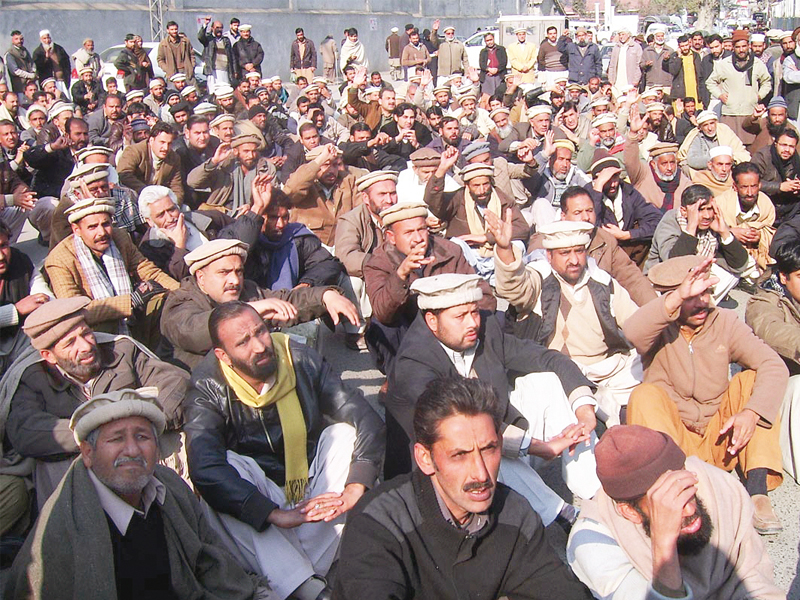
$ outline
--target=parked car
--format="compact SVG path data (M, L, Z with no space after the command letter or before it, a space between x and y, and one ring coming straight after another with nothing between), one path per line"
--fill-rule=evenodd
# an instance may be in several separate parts
M119 75L114 63L117 58L124 47L124 43L108 48L99 54L103 65L101 71L101 82L105 82L109 77L113 77L117 79L119 90L125 92L123 77ZM158 77L165 77L165 73L157 64L157 58L158 42L144 42L142 47L146 49L153 66L154 74ZM205 88L206 77L203 73L203 62L201 53L194 49L195 61L195 79L201 87Z

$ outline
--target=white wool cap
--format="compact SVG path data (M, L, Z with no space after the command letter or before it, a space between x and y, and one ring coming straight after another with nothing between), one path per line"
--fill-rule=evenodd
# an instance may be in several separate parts
M718 119L717 115L712 111L706 110L702 110L696 117L696 121L698 125L712 120L717 121Z
M431 310L444 309L469 303L478 302L483 298L483 293L478 284L483 280L479 275L449 273L428 277L420 278L413 282L409 289L417 294L417 305L422 310Z

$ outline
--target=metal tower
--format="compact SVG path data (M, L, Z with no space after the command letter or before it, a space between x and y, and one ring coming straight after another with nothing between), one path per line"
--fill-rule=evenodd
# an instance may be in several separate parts
M163 39L165 32L164 28L165 22L164 23L165 4L166 0L148 0L151 35L152 41L157 42L161 41Z

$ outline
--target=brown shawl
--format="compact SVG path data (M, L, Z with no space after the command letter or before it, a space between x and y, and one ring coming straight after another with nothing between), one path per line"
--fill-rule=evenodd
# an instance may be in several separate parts
M697 494L703 501L714 523L714 528L709 545L696 556L681 557L680 561L683 580L692 589L694 600L748 600L755 597L761 600L783 600L787 595L775 585L773 578L773 566L758 535L752 525L753 506L745 490L731 475L692 456L686 459L686 469L695 473L699 481ZM580 516L599 522L608 528L636 570L649 581L653 580L651 541L641 526L626 519L617 512L615 502L601 489L594 499L583 504Z

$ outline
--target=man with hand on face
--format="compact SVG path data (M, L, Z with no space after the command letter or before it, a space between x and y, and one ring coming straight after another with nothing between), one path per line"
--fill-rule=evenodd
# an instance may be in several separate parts
M191 188L186 181L191 171L213 157L220 143L218 139L210 134L210 127L209 120L204 116L192 115L187 120L183 128L183 134L177 137L172 147L180 159L182 180L184 189L184 200L190 207L197 207L208 199L209 193Z
M259 288L255 283L244 278L244 264L247 257L248 246L238 240L218 239L203 244L184 257L190 276L183 279L179 289L169 295L165 303L161 326L162 334L175 346L175 357L190 369L197 365L212 347L208 326L209 315L216 306L233 301L241 301L250 303L264 319L280 325L290 325L310 321L327 313L334 323L338 323L341 315L352 323L358 323L357 309L333 287L300 287L275 291Z
M401 476L376 488L351 512L343 538L334 596L341 599L411 597L423 600L452 600L469 596L488 598L538 598L543 590L565 600L586 599L591 596L548 546L541 520L519 494L497 480L503 451L501 421L496 394L486 382L459 378L432 381L418 401L414 416L414 460L418 468L412 474Z
M611 427L596 446L597 472L603 487L596 497L582 504L582 510L568 540L567 559L574 572L596 597L653 598L714 598L782 600L786 594L774 584L772 563L752 525L752 505L741 485L721 470L687 454L668 435L645 427L632 425Z
M270 333L259 312L250 304L229 301L215 308L207 321L213 349L193 371L192 387L185 402L188 464L192 481L210 508L211 524L245 569L266 578L276 599L314 600L331 597L324 578L335 559L346 515L369 488L376 484L385 447L383 421L358 390L347 388L317 351L280 333Z
M710 190L703 185L691 185L682 193L680 206L667 212L659 223L653 236L652 243L644 269L645 273L656 265L675 257L693 255L715 259L713 267L715 277L719 280L712 293L716 302L720 302L737 283L741 274L747 270L749 257L743 245L731 232Z
M623 331L642 356L646 367L644 383L632 392L628 406L628 423L642 425L668 434L683 451L728 471L737 469L755 505L754 525L761 534L773 534L783 530L766 493L782 482L782 469L778 412L788 381L788 372L781 358L768 346L731 310L715 308L709 290L719 281L711 274L712 258L697 256L676 257L653 268L648 275L656 288L669 292L641 308L624 323ZM730 362L739 363L745 369L729 380Z
M76 408L63 434L80 447L80 460L73 461L51 502L44 507L7 582L5 597L62 600L79 597L112 597L189 599L201 596L248 600L268 592L268 584L243 570L213 534L203 510L187 484L167 468L157 464L167 418L152 397L155 387L98 393ZM87 546L81 553L73 549L83 544Z

